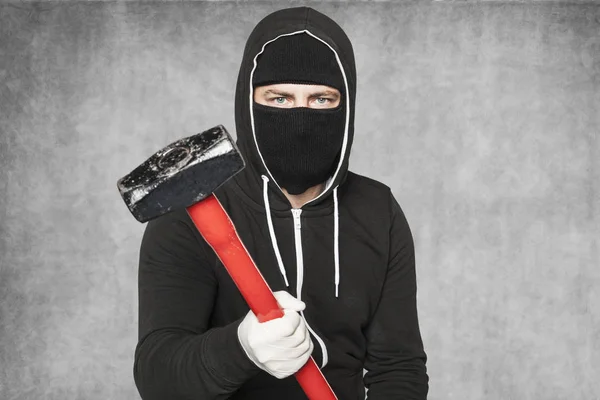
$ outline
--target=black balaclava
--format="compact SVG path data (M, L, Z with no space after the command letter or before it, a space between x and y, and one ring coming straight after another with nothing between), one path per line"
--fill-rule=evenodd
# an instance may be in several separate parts
M344 137L345 121L345 100L344 81L333 51L322 42L307 34L303 33L280 38L267 45L258 59L252 82L254 88L277 83L286 83L326 85L338 89L342 95L340 103L337 107L329 109L313 109L304 107L288 108L281 108L266 106L253 102L255 132L259 150L267 167L280 187L284 188L291 194L301 194L309 188L326 181L334 172L338 162Z

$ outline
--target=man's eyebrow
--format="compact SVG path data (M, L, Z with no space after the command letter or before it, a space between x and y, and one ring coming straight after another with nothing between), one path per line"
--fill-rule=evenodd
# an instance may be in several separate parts
M293 95L292 93L288 93L280 90L269 89L264 92L265 95L272 94L287 97L293 97Z
M324 91L318 92L311 95L311 97L317 97L328 96L328 95L338 98L338 94L336 92L328 90L326 90Z

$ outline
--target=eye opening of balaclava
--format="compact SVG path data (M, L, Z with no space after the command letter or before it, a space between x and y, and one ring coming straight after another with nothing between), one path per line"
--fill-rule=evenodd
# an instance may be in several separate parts
M282 37L267 45L258 59L252 82L254 88L279 83L309 84L330 86L339 90L341 95L340 103L337 107L326 109L269 107L253 101L254 127L258 147L268 169L277 183L291 194L301 194L311 187L324 182L333 174L339 161L345 130L345 87L343 78L334 53L328 46L307 34L303 33Z

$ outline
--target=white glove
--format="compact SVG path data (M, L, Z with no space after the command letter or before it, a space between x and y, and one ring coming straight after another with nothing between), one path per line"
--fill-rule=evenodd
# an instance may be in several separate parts
M279 291L273 293L284 313L283 317L260 323L251 309L238 327L238 338L249 359L260 368L278 379L283 379L295 373L305 365L312 353L314 347L308 329L298 311L304 310L306 304L294 297L286 291Z

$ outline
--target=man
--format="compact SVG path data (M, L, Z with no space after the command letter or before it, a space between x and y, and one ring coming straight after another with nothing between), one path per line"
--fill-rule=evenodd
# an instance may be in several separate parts
M246 45L238 77L235 100L237 143L248 165L214 193L233 220L240 237L282 306L285 317L259 324L219 260L199 234L185 211L171 213L148 222L141 247L139 277L139 341L135 353L134 378L143 400L214 399L307 399L293 375L312 355L339 400L364 399L367 386L369 400L397 399L406 400L426 399L429 381L417 314L414 244L408 222L388 186L347 170L353 138L356 74L352 45L344 32L332 19L306 6L277 11L264 18L252 31Z

